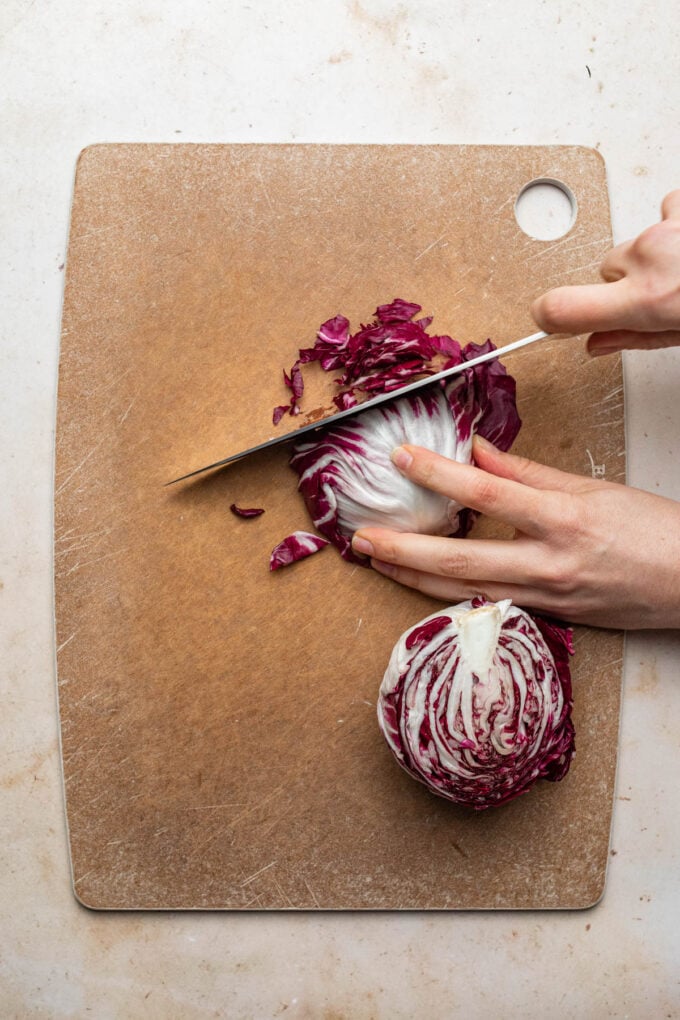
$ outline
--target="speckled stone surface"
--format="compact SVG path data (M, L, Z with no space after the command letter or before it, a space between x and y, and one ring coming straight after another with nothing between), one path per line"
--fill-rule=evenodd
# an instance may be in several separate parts
M96 141L291 141L582 144L599 148L607 162L615 241L625 240L657 218L661 196L678 185L678 29L665 6L611 2L560 9L548 3L430 4L411 9L395 2L290 2L284 10L230 2L202 16L186 5L127 2L83 5L61 0L44 7L25 0L9 0L0 11L4 87L2 237L2 469L4 498L0 502L3 747L0 896L2 1010L9 1017L347 1017L476 1016L673 1017L680 1011L678 807L680 688L676 680L680 640L677 633L628 635L611 861L605 897L592 911L548 913L329 915L92 914L76 903L70 889L58 749L52 608L52 470L57 360L67 226L75 160L81 148ZM628 477L632 484L680 499L678 455L680 362L677 350L626 356Z

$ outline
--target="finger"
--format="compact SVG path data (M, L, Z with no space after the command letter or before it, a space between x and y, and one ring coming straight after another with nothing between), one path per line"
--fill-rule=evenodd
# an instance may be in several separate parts
M559 287L549 291L534 302L530 313L541 328L549 333L569 333L574 334L619 328L639 328L639 316L628 281L626 277L610 283Z
M372 559L371 564L376 571L405 586L448 603L453 604L480 596L489 601L497 602L508 598L516 605L559 615L559 604L557 598L534 587L516 584L455 579L382 562Z
M551 520L546 519L545 494L528 486L496 476L472 465L458 463L426 449L408 445L404 445L394 450L392 456L393 461L402 474L417 484L449 497L464 506L481 512L494 519L502 521L528 534L543 535L550 529Z
M582 491L585 480L582 476L570 474L514 454L502 452L481 436L476 435L473 440L473 454L476 465L494 475L519 482L527 486L544 491L550 490L564 492Z
M675 219L680 218L680 189L676 189L668 194L663 200L661 209L662 213L662 219Z
M602 261L600 268L600 273L604 280L608 282L614 282L621 279L626 275L629 265L629 255L632 241L627 241L611 249Z
M644 332L629 330L613 330L594 333L588 338L587 345L588 353L593 356L598 356L616 353L626 350L633 350L658 349L676 346L680 346L680 331L675 330L652 332Z
M491 540L459 539L393 531L388 528L360 528L353 538L352 546L355 551L371 556L382 562L441 576L462 579L469 578L527 584L535 583L540 567L541 554L534 544L525 540Z

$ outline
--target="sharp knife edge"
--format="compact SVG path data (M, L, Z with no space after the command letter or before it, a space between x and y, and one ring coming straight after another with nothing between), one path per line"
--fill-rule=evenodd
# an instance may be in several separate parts
M417 391L437 381L450 378L468 369L497 358L551 336L541 331L516 341L440 372L408 384L398 389L381 394L351 408L345 409L318 421L297 428L292 431L276 436L242 451L185 474L164 484L167 486L191 478L208 471L239 460L248 455L288 441L297 440L304 435L336 424L392 400Z

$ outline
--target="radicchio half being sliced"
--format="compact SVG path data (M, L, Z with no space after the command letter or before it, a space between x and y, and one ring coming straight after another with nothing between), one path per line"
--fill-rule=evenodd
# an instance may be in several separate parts
M345 559L366 564L351 553L351 537L362 526L384 526L399 531L438 535L466 535L473 520L472 512L445 497L412 483L396 470L390 458L394 448L404 443L422 446L461 463L471 462L473 434L478 433L501 449L508 450L521 426L515 403L515 381L495 359L459 375L443 386L435 383L431 389L397 399L330 428L311 441L295 443L290 463L299 475L299 487L315 527L336 545ZM470 344L450 362L459 363L495 348L488 340L484 345Z
M317 552L330 544L327 540L308 532L302 531L296 531L281 541L273 550L270 557L270 570L274 571L283 567L288 566Z
M541 778L557 782L567 774L574 751L574 728L571 720L572 694L568 657L573 651L570 630L512 605L509 599L495 604L479 598L433 614L403 634L395 646L380 689L377 721L399 765L438 796L480 810L500 805L528 791Z

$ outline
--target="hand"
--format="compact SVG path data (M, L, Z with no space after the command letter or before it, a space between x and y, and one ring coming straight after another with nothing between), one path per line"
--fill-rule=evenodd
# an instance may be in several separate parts
M604 259L600 271L606 284L561 287L549 291L533 303L532 315L545 332L580 334L589 331L588 350L591 355L609 354L626 349L648 349L680 345L680 190L674 190L663 200L662 221L647 229L635 239L613 248Z
M398 447L392 456L397 467L409 479L516 528L514 540L458 539L401 533L379 528L361 528L353 538L354 551L372 557L372 567L397 581L452 604L480 594L494 601L508 598L521 607L537 609L571 622L630 629L680 627L680 503L615 483L568 474L513 455L502 453L476 436L473 449L476 466L460 464L417 446Z

